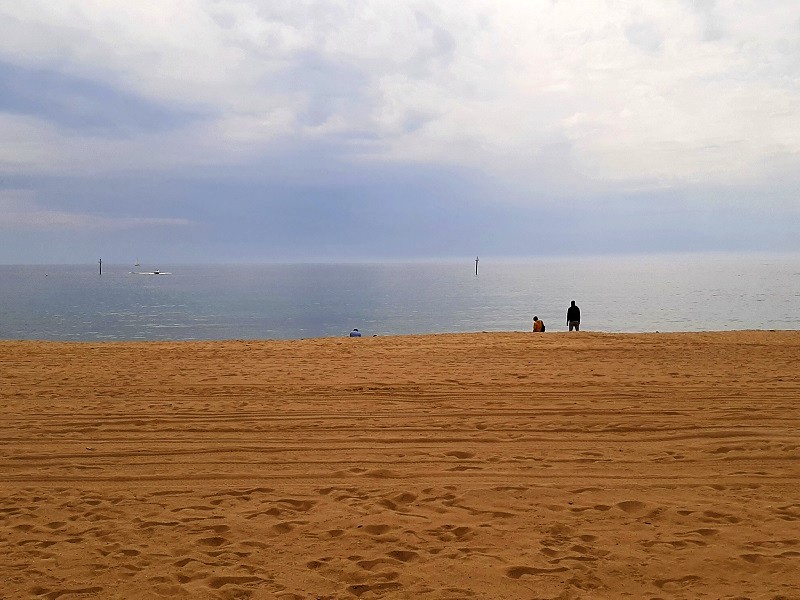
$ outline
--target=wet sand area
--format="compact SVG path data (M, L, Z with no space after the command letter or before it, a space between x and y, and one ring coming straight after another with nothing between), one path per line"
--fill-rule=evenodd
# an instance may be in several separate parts
M477 599L682 598L800 598L800 332L746 332L667 334L545 333L470 334L276 341L101 343L0 342L0 598L79 598Z

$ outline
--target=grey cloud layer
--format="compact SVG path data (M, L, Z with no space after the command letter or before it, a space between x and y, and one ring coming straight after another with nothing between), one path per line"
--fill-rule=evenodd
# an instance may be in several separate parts
M7 3L0 14L6 92L5 112L31 114L57 129L42 137L67 135L60 128L84 124L80 143L92 145L97 129L92 114L104 125L117 122L123 135L171 126L202 147L218 140L221 152L240 151L244 160L286 137L308 141L336 140L344 150L384 159L417 160L524 169L530 165L523 157L559 140L572 145L574 166L591 179L626 179L714 177L729 161L758 177L761 155L798 152L795 84L800 56L797 10L792 2L759 3L750 13L739 3L636 2L632 3L466 2L313 2L273 3L195 0L181 3L72 1L56 2ZM213 151L197 160L215 161ZM199 124L188 116L206 115ZM29 98L29 110L18 109Z
M401 199L427 219L446 212L440 203L450 194L450 210L459 211L459 200L532 213L575 205L585 208L620 197L636 198L631 207L662 206L653 194L664 192L697 211L714 210L707 198L724 196L739 210L756 201L794 211L800 146L800 9L792 0L761 2L661 0L618 2L464 0L460 2L366 0L328 1L185 0L181 2L86 0L0 2L0 189L26 189L34 199L28 219L18 209L15 222L31 224L41 209L61 216L52 223L102 223L101 217L127 219L137 227L201 220L221 200L196 191L219 180L252 211L284 215L312 208L339 191L360 189L360 211L387 206L379 215L393 215L385 181L395 181L394 189L425 196ZM146 179L184 182L183 191L149 190L162 199L157 211L136 216L136 182ZM329 216L342 227L358 222L344 209ZM430 189L421 185L433 171L440 174ZM132 191L108 193L103 181ZM480 183L464 191L457 183L466 179ZM473 216L485 222L490 214L480 209ZM53 193L73 186L80 194ZM427 228L409 224L422 237ZM309 204L307 189L318 194ZM275 200L275 186L286 191Z

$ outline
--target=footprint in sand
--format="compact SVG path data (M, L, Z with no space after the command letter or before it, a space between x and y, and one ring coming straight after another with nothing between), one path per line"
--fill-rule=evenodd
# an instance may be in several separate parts
M208 586L212 589L218 589L228 585L243 585L245 584L265 581L262 578L254 576L216 576L210 578L208 581Z
M450 451L445 453L445 457L446 456L454 457L460 459L467 459L475 457L475 452L461 451Z
M398 511L415 501L418 497L416 495L409 492L404 492L394 496L381 499L378 504L394 511Z
M434 537L440 541L445 542L449 542L454 541L456 537L453 532L454 527L451 525L443 525L434 529L428 529L423 532Z
M581 513L587 511L593 510L603 512L609 511L612 507L608 505L599 504L593 506L573 507L569 508L570 512L577 513Z
M228 541L226 538L218 536L212 536L214 537L203 538L198 540L199 544L212 547L218 547L227 543Z
M457 527L452 530L452 533L458 541L463 541L471 538L475 536L473 529L465 526L460 526L462 527Z
M368 571L373 571L377 566L391 564L397 564L393 560L386 558L379 558L372 560L359 560L356 564L362 569Z
M630 501L625 501L615 504L619 509L628 514L632 514L642 512L646 508L646 504L639 501L632 500Z
M414 494L409 492L403 492L392 498L394 499L392 500L398 504L408 504L415 501L418 497Z
M664 589L667 591L680 589L680 588L689 586L700 581L700 577L692 575L689 575L681 578L656 580L654 583L658 588Z
M277 533L287 533L293 530L294 528L292 524L287 522L281 522L273 525L271 529Z
M336 538L340 537L344 535L345 531L341 529L333 529L325 532L324 535L330 538Z
M765 562L769 558L765 555L761 554L741 554L740 558L752 564L756 564Z
M363 529L368 533L375 536L382 535L388 532L392 528L388 525L382 524L377 524L373 525L366 525Z
M192 562L196 562L200 563L202 561L198 561L200 560L194 558L188 557L189 558L184 558L173 563L174 566L179 568L183 568L184 567L188 564Z
M356 584L352 585L347 588L350 593L357 597L360 597L368 592L381 593L396 590L402 587L402 585L396 582L383 582L385 583L371 584Z
M791 504L789 505L777 507L776 511L775 511L779 518L786 521L793 521L800 520L800 504Z
M363 474L366 477L380 479L388 479L397 478L398 474L392 470L386 469L376 469L368 471Z
M685 536L696 535L694 534L700 535L704 537L709 537L715 535L719 533L719 529L709 528L702 528L699 529L688 531L684 533L679 533L678 535Z
M285 508L299 512L306 512L310 510L317 502L310 500L282 499L275 501L278 503L284 505L284 509Z
M218 535L229 532L230 531L230 527L226 525L210 525L210 526L191 528L190 531L192 533L201 533L206 531L210 531Z
M37 596L42 596L50 600L54 600L62 596L77 595L93 595L102 592L104 588L95 586L94 587L78 588L74 589L66 588L54 590L49 590L45 588L37 587L30 591Z
M564 572L568 570L567 567L543 568L539 568L523 566L516 566L514 567L507 568L505 572L507 577L514 579L519 579L526 575L535 575L555 573Z
M409 562L415 559L419 556L417 552L413 551L403 550L395 550L387 553L387 555L394 559L404 563Z
M724 522L734 524L739 523L741 519L732 515L728 514L719 513L714 511L703 511L703 518L699 520L708 522L719 523Z

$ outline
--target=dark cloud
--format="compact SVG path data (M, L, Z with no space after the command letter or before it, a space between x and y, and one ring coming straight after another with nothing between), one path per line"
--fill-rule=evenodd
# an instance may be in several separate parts
M488 256L529 256L717 250L786 250L796 246L797 228L793 221L772 219L756 204L723 210L687 198L687 190L595 197L589 200L545 197L531 199L524 205L508 201L516 192L503 188L498 182L463 169L372 167L324 185L242 180L230 177L186 176L180 178L149 175L110 179L54 179L39 187L41 210L67 210L101 219L165 219L164 226L75 232L55 231L4 232L10 249L23 246L30 250L27 261L58 262L67 257L80 262L97 254L110 261L123 263L146 255L157 262L235 262L410 259ZM170 227L166 220L189 215L191 226ZM11 250L2 260L14 260Z
M85 134L114 137L126 136L134 133L169 130L177 128L201 117L199 114L172 109L116 88L106 83L70 76L61 72L42 69L31 69L6 63L0 63L0 111L39 118L64 128Z

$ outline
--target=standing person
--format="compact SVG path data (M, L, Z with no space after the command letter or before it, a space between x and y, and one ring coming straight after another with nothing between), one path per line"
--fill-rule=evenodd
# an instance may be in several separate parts
M537 318L539 317L535 316L533 318L533 332L544 332L545 330L545 325L543 321Z
M577 331L579 331L580 321L580 310L573 299L569 308L568 307L566 318L567 324L569 327L569 331L573 331L573 327Z

